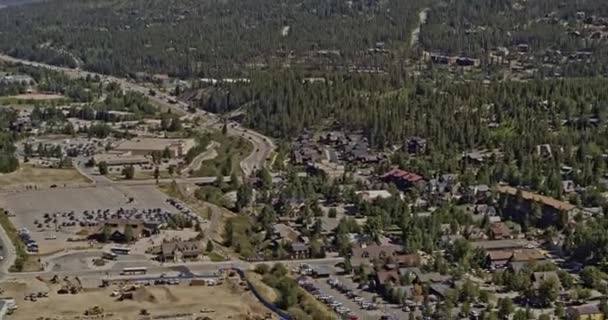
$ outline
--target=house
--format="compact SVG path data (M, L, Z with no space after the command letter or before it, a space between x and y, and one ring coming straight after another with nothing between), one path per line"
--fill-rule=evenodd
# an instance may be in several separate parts
M198 241L192 241L173 240L165 242L160 245L158 255L158 260L164 262L179 262L187 260L196 260L200 258L203 254L202 244Z
M148 223L140 219L127 219L113 218L105 221L101 224L96 233L92 237L99 239L108 235L108 240L115 242L127 242L127 233L130 228L131 240L138 240L142 238L148 237L159 232L159 225L156 223Z
M512 251L506 250L499 250L495 251L491 251L487 253L487 266L493 270L505 268L508 264L513 254Z
M391 197L393 195L387 190L367 190L365 191L357 191L356 194L362 201L368 202L372 202L377 199L386 199Z
M308 244L301 242L295 242L297 243L292 243L291 246L290 259L306 259L310 258L310 247Z
M511 238L511 231L509 227L503 222L497 222L490 225L489 235L492 240L496 240L509 239Z
M429 286L429 292L434 295L441 298L442 299L444 299L452 288L448 285L443 283L431 283Z
M355 268L364 264L370 265L373 261L385 260L396 257L401 249L401 247L396 245L381 245L373 244L373 245L362 247L356 247L352 249L352 255L351 264Z
M285 224L279 223L274 226L274 233L275 241L284 241L290 243L294 243L299 241L300 239L300 232L299 232L290 226Z
M319 162L325 158L324 153L321 147L315 143L309 142L305 142L303 143L299 143L294 146L292 154L292 160L294 164L299 165L303 165L305 164Z
M400 268L399 273L401 277L407 277L411 282L416 284L437 283L441 283L449 280L450 276L440 274L436 272L426 273L422 272L419 267L412 267L408 268Z
M555 225L559 220L561 214L566 214L569 220L574 217L579 211L575 205L549 197L508 186L498 186L497 191L501 196L504 207L503 212L510 216L516 221L521 221L525 215L533 209L533 204L539 205L542 215L539 223L540 226L546 226Z
M413 154L423 154L426 152L427 146L427 140L423 138L417 136L413 136L406 140L405 146L404 146L408 153Z
M566 311L566 320L604 320L606 316L602 313L597 305L588 304L588 305L575 306L569 307Z
M503 240L494 240L480 241L472 242L473 247L482 249L487 252L491 251L510 250L523 249L530 244L526 241L505 239Z
M486 263L487 267L493 270L500 269L508 267L514 270L519 270L529 264L541 263L545 261L546 257L537 249L520 248L516 249L508 248L496 250L487 250Z
M0 76L0 84L16 84L31 85L35 83L34 79L31 76L22 74L6 75Z
M395 168L389 171L380 177L382 180L388 183L394 183L398 188L403 189L419 188L420 189L425 187L426 183L423 177L417 174Z
M491 189L488 185L482 184L477 185L472 185L468 187L466 193L465 197L467 202L475 204L482 203L486 201L487 199L491 197Z
M513 251L513 254L509 261L508 268L514 272L518 272L525 267L535 265L542 264L547 261L545 255L539 250L534 248L532 249L522 249Z

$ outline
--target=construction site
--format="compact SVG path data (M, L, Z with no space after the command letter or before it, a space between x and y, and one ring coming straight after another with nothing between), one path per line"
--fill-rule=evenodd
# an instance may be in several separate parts
M274 319L269 312L248 289L246 284L237 275L223 277L220 281L206 281L194 280L177 282L155 283L137 283L126 280L121 282L111 281L103 281L103 285L92 287L87 280L76 277L56 276L49 278L38 277L30 280L19 280L0 284L0 291L5 298L13 298L17 305L11 312L10 319L27 320L37 319L42 320L91 319L136 319L140 320L155 319L190 319L194 320L213 319Z

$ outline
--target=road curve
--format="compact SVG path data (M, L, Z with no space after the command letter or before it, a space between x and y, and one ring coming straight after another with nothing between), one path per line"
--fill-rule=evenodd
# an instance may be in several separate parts
M142 85L131 82L125 78L121 78L99 74L82 70L56 66L27 60L19 59L6 55L0 54L0 60L43 68L62 72L71 77L85 77L89 76L93 77L97 76L106 80L118 83L125 89L143 94L155 103L167 109L174 110L177 114L184 115L191 114L188 112L189 106L187 103L180 101L173 103L168 102L173 99L167 94L160 92L156 92L152 95L150 89ZM241 136L248 140L253 144L254 148L251 154L241 161L241 168L246 176L253 174L256 170L262 168L276 147L270 138L252 130L243 128L238 125L231 125L227 127L229 135ZM219 128L223 125L219 116L202 110L198 110L191 116L200 116L204 118L210 119L214 127Z

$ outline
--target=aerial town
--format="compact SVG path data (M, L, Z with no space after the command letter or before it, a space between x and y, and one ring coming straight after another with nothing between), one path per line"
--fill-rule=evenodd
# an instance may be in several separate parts
M162 319L185 320L261 319L300 320L462 320L603 320L608 318L608 63L608 6L600 1L462 1L285 1L280 5L268 0L170 1L15 1L0 0L0 89L0 320Z

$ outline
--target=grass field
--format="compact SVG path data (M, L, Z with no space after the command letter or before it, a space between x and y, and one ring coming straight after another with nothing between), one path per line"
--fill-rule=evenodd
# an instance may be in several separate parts
M82 184L91 182L87 178L81 175L74 169L59 169L35 167L28 164L22 164L19 169L14 172L6 174L0 174L0 188L22 184L54 184L58 185L67 184Z
M21 104L29 105L33 105L42 102L49 102L55 104L61 103L65 103L69 101L69 99L65 97L60 95L50 94L24 94L20 95L0 97L0 105L23 105Z
M230 172L234 172L240 175L242 171L239 163L253 151L253 145L245 139L235 136L228 136L224 135L219 132L216 132L210 135L210 141L215 141L220 145L216 148L217 156L213 159L203 162L200 169L192 174L195 176L217 176L221 171L226 175L230 175Z

